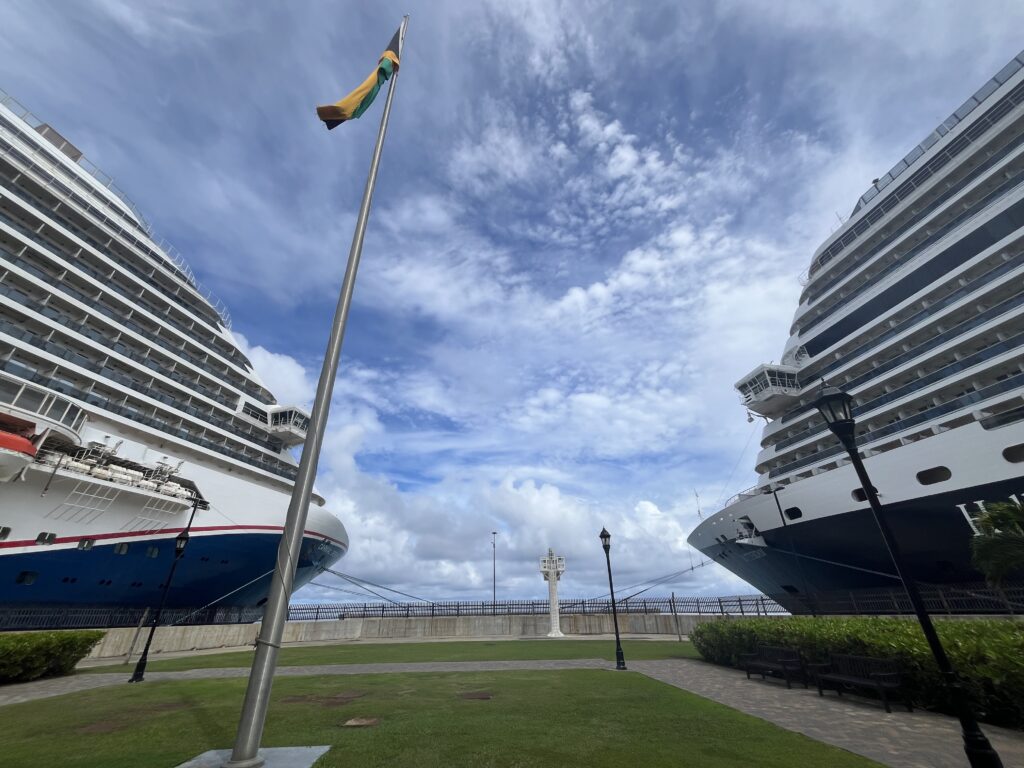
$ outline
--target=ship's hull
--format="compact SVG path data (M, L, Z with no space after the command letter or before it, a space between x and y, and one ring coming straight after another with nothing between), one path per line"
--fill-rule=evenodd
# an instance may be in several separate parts
M169 608L260 606L268 592L289 499L285 485L259 482L203 461L194 453L148 442L142 433L94 416L85 436L121 442L118 454L139 460L149 457L183 462L179 474L195 482L206 502L188 526L192 508L186 500L170 506L154 498L157 494L38 463L30 466L19 479L0 484L0 522L11 529L0 546L0 605L94 605L157 606L174 557L175 538L189 526L189 540L166 597ZM346 553L349 539L342 523L333 515L313 503L310 508L294 586L300 588ZM49 533L53 538L43 544L38 540Z
M123 555L115 551L116 539L105 545L96 544L91 550L66 549L36 552L0 557L0 582L25 588L8 590L1 602L12 604L156 606L174 556L176 529L168 529L162 538L132 537L128 552ZM279 528L273 532L229 531L215 533L199 530L193 532L185 553L178 565L167 598L167 606L183 608L257 606L262 604L268 591L281 533ZM295 589L300 588L340 558L344 551L341 544L308 534L304 539L295 579ZM32 574L33 584L24 585L17 583L22 574Z
M794 612L809 611L814 595L899 587L891 559L867 504L853 501L850 492L859 486L850 466L844 466L771 492L745 496L704 522L691 535L690 542L711 558ZM973 520L985 502L1024 499L1024 465L1009 462L1000 454L1006 446L1024 442L1024 424L987 432L975 423L868 459L866 463L903 556L909 575L923 585L975 584L985 580L972 563L971 542L978 531ZM952 480L939 484L943 489L925 496L915 478L917 471L935 466L940 455L952 470ZM740 521L748 519L757 530L753 536ZM800 515L790 520L784 511L796 508ZM967 485L953 483L956 478L977 480Z

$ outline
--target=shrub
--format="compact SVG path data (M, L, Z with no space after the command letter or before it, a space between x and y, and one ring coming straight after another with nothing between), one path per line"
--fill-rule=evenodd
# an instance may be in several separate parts
M918 705L954 714L937 667L918 623L912 619L873 617L849 618L780 617L726 620L702 623L691 632L691 640L705 659L718 664L739 666L739 654L754 652L759 643L799 648L809 662L827 661L829 653L853 654L896 659L900 664L908 690ZM1024 727L1024 623L1007 620L938 620L935 627L977 715L988 722L1016 727Z
M105 634L101 630L65 631L10 633L0 634L0 684L29 681L43 677L65 675L71 673L79 661L86 656Z

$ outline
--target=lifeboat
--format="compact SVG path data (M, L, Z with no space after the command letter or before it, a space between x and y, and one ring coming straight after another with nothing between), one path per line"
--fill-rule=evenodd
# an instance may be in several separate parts
M11 480L19 474L23 468L33 461L37 451L36 446L28 439L22 436L0 430L0 482L5 482Z

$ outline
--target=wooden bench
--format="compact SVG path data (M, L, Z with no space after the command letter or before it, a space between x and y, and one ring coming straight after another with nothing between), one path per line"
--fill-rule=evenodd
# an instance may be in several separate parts
M816 678L819 693L822 697L824 687L834 688L841 697L844 686L876 689L887 713L891 713L887 694L902 689L902 681L898 663L891 659L839 654L830 654L830 661L826 664L813 664L809 666ZM909 712L913 711L912 701L904 691L903 699Z
M782 675L786 682L787 688L791 688L791 676L798 674L806 689L807 685L804 662L799 650L790 648L764 645L759 645L756 653L740 655L748 680L752 673L759 673L765 680L767 674Z

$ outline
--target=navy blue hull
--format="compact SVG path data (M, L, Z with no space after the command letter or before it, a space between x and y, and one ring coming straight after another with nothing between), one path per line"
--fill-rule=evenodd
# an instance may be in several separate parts
M802 600L805 595L900 587L891 560L870 510L857 510L787 525L762 533L766 546L758 547L729 541L706 548L705 553L794 612L804 612ZM985 579L972 564L971 544L975 531L967 516L978 511L977 500L997 501L1024 494L1024 477L1012 480L884 506L884 511L899 545L910 576L923 585L977 584ZM786 506L784 491L779 493L781 505Z
M64 549L0 556L0 603L88 605L153 606L157 604L174 555L175 538L131 541L125 554L117 554L114 544L97 544L90 550ZM267 594L280 540L280 533L233 533L192 537L176 571L167 599L168 607L198 608L214 602L219 607L261 605ZM345 550L335 543L307 537L304 541L295 579L295 589L301 587L341 557Z

